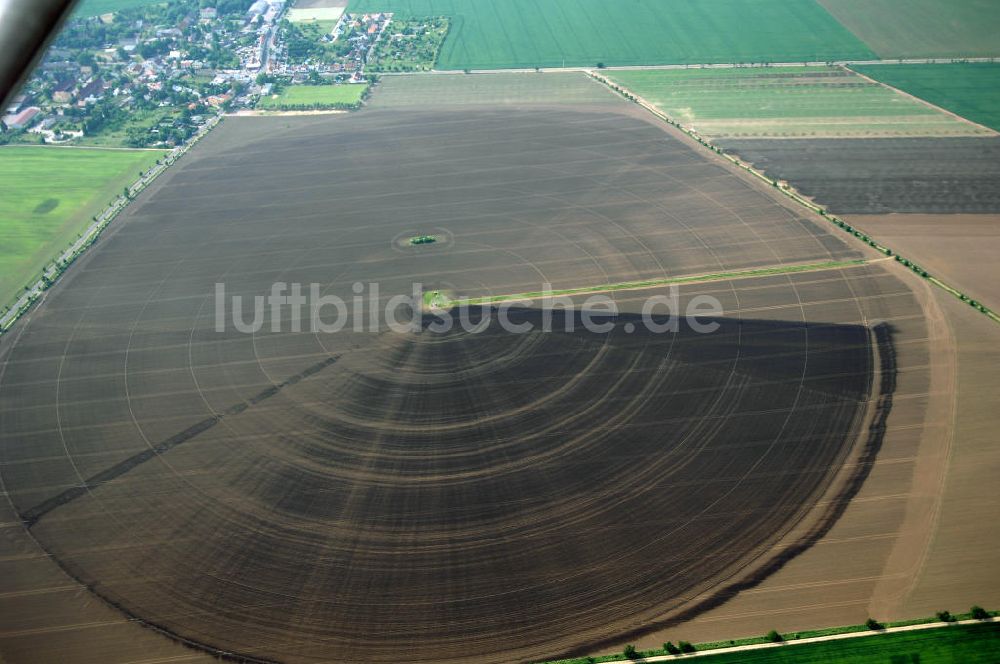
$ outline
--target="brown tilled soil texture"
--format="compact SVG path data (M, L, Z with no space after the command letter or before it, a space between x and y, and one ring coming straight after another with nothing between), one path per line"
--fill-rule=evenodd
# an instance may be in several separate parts
M963 214L1000 213L1000 138L880 138L876 139L840 139L720 140L718 145L765 171L770 177L788 181L800 192L838 214L877 214L894 213Z
M995 310L1000 310L1000 235L1000 215L974 215L942 214L927 215L905 214L884 215L850 215L848 221L921 266L953 287Z
M16 514L47 558L113 608L203 647L286 661L512 661L584 649L647 626L782 556L781 540L808 525L846 458L869 441L872 404L888 389L879 377L888 342L873 342L872 328L886 320L896 341L923 347L905 324L920 313L907 289L876 266L709 285L727 310L714 333L650 333L636 317L642 302L623 293L624 313L609 332L567 331L559 314L552 333L510 334L493 322L483 333L374 331L356 317L337 335L293 331L286 309L279 331L215 330L216 283L247 301L269 293L274 282L313 284L351 303L353 283L380 285L380 305L415 282L471 296L565 287L859 256L854 249L643 120L597 110L588 112L368 113L336 118L231 119L140 201L4 343L0 387L0 477ZM509 314L518 322L540 323L541 313L527 305ZM407 237L437 235L433 245L410 246Z

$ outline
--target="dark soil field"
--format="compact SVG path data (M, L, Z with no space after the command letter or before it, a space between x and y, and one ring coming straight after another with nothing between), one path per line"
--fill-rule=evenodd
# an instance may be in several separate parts
M877 139L777 140L720 140L718 145L761 168L771 177L789 181L798 191L839 214L878 214L893 213L963 214L1000 212L1000 138L881 138Z
M352 282L379 283L381 303L417 283L471 297L680 275L861 257L857 250L642 119L597 109L574 112L538 111L407 113L375 110L345 117L230 119L139 201L113 231L3 343L0 382L0 475L8 498L42 550L74 580L120 611L197 645L260 659L355 662L528 660L587 650L705 605L776 568L824 534L863 479L880 443L894 382L893 328L873 326L912 301L905 288L875 267L713 285L727 309L714 333L653 334L636 325L634 300L609 332L504 333L494 324L484 334L353 330L356 318L339 334L283 332L214 331L215 286L224 282L230 295L267 296L273 282L316 283L349 301ZM511 317L538 323L539 311L525 306ZM428 233L441 241L414 247L404 239ZM777 546L793 529L805 533L787 547Z

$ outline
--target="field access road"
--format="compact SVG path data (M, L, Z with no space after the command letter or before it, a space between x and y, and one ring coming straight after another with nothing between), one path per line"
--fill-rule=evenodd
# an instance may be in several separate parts
M716 655L730 654L736 652L788 647L804 644L843 640L847 639L893 633L919 631L931 629L945 629L953 625L970 625L994 621L994 619L985 620L968 619L949 623L934 622L886 628L876 631L866 629L861 631L805 638L789 641L761 643L699 651L687 654L654 656L645 658L612 660L614 662L662 662Z
M1000 61L999 57L969 57L967 58L930 58L851 60L795 62L741 63L704 63L649 65L608 66L599 68L608 71L659 70L711 69L799 67L881 65L932 64L973 63L994 63ZM492 69L469 69L468 73L486 74L493 73L530 73L534 72L555 73L572 71L587 72L594 70L596 66L583 66L579 67L555 67ZM434 69L429 71L407 72L378 72L379 76L445 75L465 74L467 70L440 70Z
M130 185L128 197L120 195L103 210L77 240L44 269L42 276L22 294L20 298L0 317L0 336L4 333L44 292L75 259L91 244L96 241L99 235L128 204L136 196L218 124L223 115L218 115L210 120L186 143L173 149L167 157Z

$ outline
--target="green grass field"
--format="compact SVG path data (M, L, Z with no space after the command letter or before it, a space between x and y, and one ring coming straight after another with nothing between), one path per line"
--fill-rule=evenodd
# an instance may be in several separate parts
M869 46L880 58L935 57L979 57L1000 56L1000 4L994 0L818 0L833 16Z
M968 63L962 64L919 65L888 65L856 67L859 72L976 122L1000 131L1000 64L986 63Z
M44 266L71 243L91 222L91 218L100 211L144 170L165 154L155 151L79 149L34 146L12 146L0 148L0 179L4 184L4 195L0 200L0 304L8 305L25 286L37 279Z
M292 21L301 25L313 25L317 27L322 34L330 34L338 21L334 20L318 19L303 19Z
M449 16L452 29L442 48L437 67L441 69L583 66L678 63L793 61L872 58L872 52L813 0L672 0L668 2L646 0L430 0L351 0L349 11L392 11L404 16Z
M124 9L151 4L155 4L164 0L82 0L75 11L76 15L88 17L111 13Z
M658 70L608 72L608 77L657 106L670 116L708 137L864 137L887 136L954 136L987 133L846 70L832 67L790 67L786 68Z
M491 74L407 75L385 76L373 92L369 103L372 108L487 106L620 104L624 102L607 87L580 72L512 73L503 72Z
M997 661L997 655L1000 651L1000 623L972 625L957 625L920 631L874 635L843 640L808 644L791 644L780 648L706 656L697 660L706 664L810 664L850 663L855 664L991 664Z
M265 109L282 109L302 107L331 107L342 105L346 107L356 105L360 103L368 86L360 84L341 84L339 85L295 85L284 88L278 95L262 98L258 104L258 108Z

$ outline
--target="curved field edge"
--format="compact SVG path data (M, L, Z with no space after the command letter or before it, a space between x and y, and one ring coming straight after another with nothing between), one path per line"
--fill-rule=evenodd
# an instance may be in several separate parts
M626 633L582 645L564 654L564 658L577 658L631 638L638 638L663 629L680 625L724 604L740 593L758 586L793 560L807 551L831 531L866 481L882 447L897 381L896 351L892 326L882 323L869 329L873 367L871 391L867 410L857 421L858 434L839 471L817 499L792 522L768 555L759 556L715 588L661 619L649 622ZM586 657L572 662L590 662L594 658ZM611 656L608 661L619 658Z
M817 498L806 501L798 516L791 519L777 538L790 540L776 546L770 544L757 549L747 561L741 562L722 573L729 578L719 590L697 595L702 598L665 621L651 622L632 632L616 636L615 641L685 621L726 601L740 591L756 586L823 537L836 522L864 482L878 452L885 432L885 421L891 409L896 372L892 333L889 325L879 325L869 331L875 373L869 374L870 380L878 385L878 394L871 394L867 412L861 411L854 422L858 435L851 434L854 443L849 450L838 477L819 489ZM200 435L227 417L235 417L257 404L335 364L340 357L332 357L235 406L216 417L194 426L149 451L141 453L86 481L82 487L68 491L33 509L20 513L28 528L35 526L46 514L121 476L157 455ZM229 648L216 647L181 633L155 620L148 619L131 610L128 605L102 591L99 584L88 580L88 574L39 539L38 544L63 571L111 607L121 612L134 622L154 630L187 646L207 652L224 660L247 662L275 662L267 657L235 652ZM587 650L603 647L600 641L580 647ZM718 587L713 581L707 588Z
M740 0L709 0L679 3L651 3L640 0L550 0L541 4L527 0L352 0L348 11L365 12L389 11L405 16L449 16L453 26L442 48L436 68L449 70L576 66L676 64L870 59L875 54L813 0L761 0L750 5Z
M163 207L161 211L165 213L174 214L173 209L173 203L169 200L167 200L162 202ZM114 237L120 239L120 235L117 235ZM245 226L244 225L241 220L241 227ZM154 212L154 210L148 210L148 212ZM50 306L53 300L49 300ZM100 257L101 254L99 254L95 257ZM155 274L151 276L155 278ZM152 231L152 228L148 229ZM198 179L201 180L200 176ZM156 269L155 267L152 269Z

